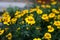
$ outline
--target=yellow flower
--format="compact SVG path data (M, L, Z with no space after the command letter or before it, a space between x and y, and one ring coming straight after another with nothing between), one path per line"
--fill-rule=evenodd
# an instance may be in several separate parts
M46 5L46 8L51 8L51 6L50 5Z
M54 13L50 13L49 16L49 18L54 18L55 16L55 14Z
M30 11L29 9L30 13L36 11L36 9L30 9Z
M25 20L27 23L33 25L31 24L35 24L35 21L33 17L31 16L29 16L25 18Z
M60 29L60 26L57 26L58 29Z
M49 32L53 32L54 30L53 26L52 28L51 25L49 25L48 27L47 25L48 31Z
M37 14L42 14L44 12L42 10L38 9L36 10Z
M0 30L0 34L1 36L4 32L4 30Z
M58 4L56 3L58 2L54 1L50 3L53 5Z
M20 13L20 11L16 11L15 15L19 15Z
M47 14L43 14L42 17L43 20L48 20L49 19Z
M42 40L39 38L35 38L32 40Z
M7 22L3 22L4 24L9 25L9 23Z
M60 21L54 21L54 25L56 26L60 26Z
M45 5L41 5L42 8L46 8L46 6Z
M22 17L20 16L22 15L18 15L14 17L19 18Z
M3 24L10 25L7 23L9 23L11 18L8 12L5 12L2 16L2 18Z
M17 18L19 18L25 14L25 11L19 12L21 11L16 11L15 16Z
M16 23L17 19L18 18L12 18L11 21L12 24Z
M7 12L5 12L1 15L4 17L10 16L9 15L9 13Z
M54 20L58 19L57 18L57 15L55 15Z
M45 33L44 36L45 39L50 39L51 38L51 34L49 33Z
M59 11L55 9L52 9L52 13L53 12L57 14L59 14Z
M7 33L9 34L5 36L10 40L12 39L12 34L11 33Z
M8 13L4 13L2 16L2 21L9 21L11 17L10 16Z
M29 12L27 9L22 11L24 14Z
M9 25L10 19L10 17L9 17L5 19L4 19L3 23L7 25Z
M58 19L60 20L60 15L58 15L57 18Z
M56 10L57 9L52 9L52 12L55 12Z
M56 10L55 13L58 14L59 14L59 11Z

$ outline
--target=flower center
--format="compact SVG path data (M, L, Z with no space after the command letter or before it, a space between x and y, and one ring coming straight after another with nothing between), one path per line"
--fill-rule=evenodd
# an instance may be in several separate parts
M29 21L33 21L33 19L28 19Z

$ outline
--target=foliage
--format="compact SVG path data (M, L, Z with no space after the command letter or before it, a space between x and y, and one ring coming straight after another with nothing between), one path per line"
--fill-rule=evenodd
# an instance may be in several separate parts
M32 8L28 9L30 10L26 9L21 11L20 9L16 7L14 8L13 8L8 7L10 8L6 8L8 9L4 11L2 15L2 18L0 19L0 23L1 21L3 25L2 26L0 29L0 39L3 40L60 40L60 8L59 3L54 1L53 3L47 4L41 4L40 6L36 6Z

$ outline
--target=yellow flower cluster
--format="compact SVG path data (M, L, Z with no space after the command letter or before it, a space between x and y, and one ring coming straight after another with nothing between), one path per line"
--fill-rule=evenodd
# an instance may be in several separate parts
M59 14L60 12L58 10L54 9L52 9L52 12L56 14Z
M30 13L36 11L38 15L39 14L42 14L43 12L41 9L40 10L38 5L36 8L30 9L29 13L30 11Z
M16 11L15 15L12 19L9 13L8 12L4 12L2 16L2 19L3 23L7 25L16 23L17 19L24 15L24 14L28 13L28 10L25 10L21 12L20 11Z
M2 19L3 23L9 25L10 20L11 18L8 12L6 12L2 15Z
M41 7L44 8L51 8L51 6L47 4L47 5L42 4Z
M36 31L40 32L41 30L44 31L44 32L42 33L43 34L43 37L40 38L40 37L37 36L37 38L35 37L33 40L42 40L42 39L47 39L47 40L50 40L52 38L52 34L51 33L53 33L57 29L57 30L60 30L60 8L56 9L55 8L50 9L51 7L50 5L47 4L47 5L42 4L41 6L38 6L36 8L32 8L28 10L27 9L22 11L17 11L14 13L14 15L13 15L14 17L11 16L9 12L4 12L2 16L2 19L0 19L0 21L2 21L4 25L5 24L5 25L11 25L12 24L12 25L14 24L17 23L16 25L19 27L16 27L16 30L18 32L19 31L20 32L21 28L24 30L25 30L25 29L23 29L24 27L22 26L22 27L19 26L24 25L25 26L26 30L30 30L32 28L32 30L36 30ZM4 33L4 31L7 31L8 29L11 30L8 27L3 30L0 29L0 35L2 35ZM13 36L12 36L12 33L9 33L6 36L8 38L8 40L11 40ZM55 5L57 2L53 0L51 0L52 2L51 2L52 5ZM44 28L46 28L47 32L45 33L45 30L43 30ZM46 10L48 12L44 13L45 12L45 9L48 9ZM41 26L45 26L45 27L41 27ZM29 26L29 27L26 27L26 26ZM37 34L39 34L38 32ZM15 25L13 26L14 27ZM18 23L20 23L18 24ZM33 26L31 27L31 26ZM55 27L57 27L55 28ZM48 10L49 9L49 10ZM50 11L51 11L51 12ZM33 27L33 28L32 28ZM43 29L42 28L43 28ZM38 30L39 30L39 31ZM28 33L28 32L27 32ZM19 34L19 33L18 33ZM21 35L22 35L22 34Z

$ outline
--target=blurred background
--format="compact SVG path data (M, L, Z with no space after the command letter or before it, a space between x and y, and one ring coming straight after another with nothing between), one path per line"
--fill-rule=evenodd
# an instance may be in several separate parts
M24 8L22 9L27 8L33 7L34 2L35 3L42 4L46 4L50 2L51 1L55 1L53 0L0 0L0 11L2 11L2 8L6 8L10 6L15 7L13 6L18 6L20 8ZM59 1L60 1L60 0L56 0Z

